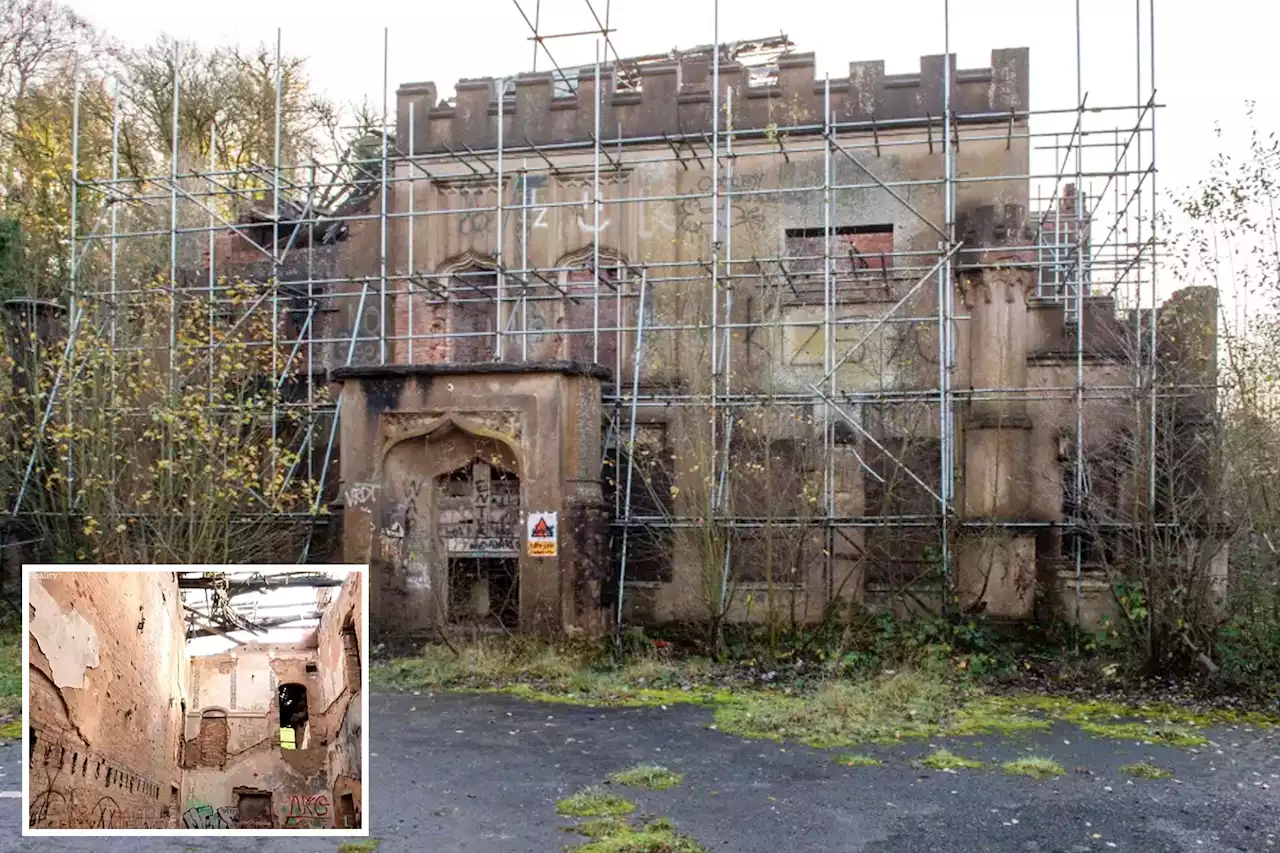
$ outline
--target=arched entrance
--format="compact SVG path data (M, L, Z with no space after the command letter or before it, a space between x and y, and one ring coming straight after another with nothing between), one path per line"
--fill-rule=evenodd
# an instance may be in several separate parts
M515 628L519 625L519 557L520 483L516 474L493 461L478 457L437 477L436 519L438 535L446 561L448 595L446 609L449 623Z
M520 616L520 552L521 464L514 440L485 424L447 414L395 442L385 452L382 468L383 509L375 558L380 565L379 612L394 612L403 623L420 626L420 630L444 622L492 630L518 629Z

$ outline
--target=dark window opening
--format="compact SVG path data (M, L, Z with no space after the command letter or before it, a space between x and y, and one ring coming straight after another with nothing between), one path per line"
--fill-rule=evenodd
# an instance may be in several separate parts
M306 686L294 683L280 684L278 689L280 724L280 745L282 749L293 749L306 748L307 744L306 740L308 717L308 703Z
M450 330L453 334L452 343L452 361L458 363L493 362L496 349L496 333L498 329L496 294L496 277L491 273L478 274L472 272L458 274L450 289Z
M928 485L935 493L939 490L941 477L940 442L936 439L919 436L903 438L880 434L878 440L883 450L868 441L864 442L861 455L875 476L864 471L864 515L884 517L885 527L867 527L864 537L868 582L897 588L941 568L938 556L938 529L925 520L938 515L938 501L917 479Z
M611 369L616 368L618 351L618 306L620 278L616 269L599 269L599 295L596 299L596 275L590 270L573 270L568 275L567 297L565 303L567 339L564 356L568 361L599 364ZM599 328L598 337L596 331L597 301L598 305ZM622 326L628 325L628 320L624 313Z
M894 249L894 233L892 224L869 225L839 226L830 229L810 228L787 229L785 233L786 256L785 267L787 272L784 298L793 303L803 304L824 301L827 278L825 272L829 260L830 279L836 304L856 303L892 298L892 256Z
M669 446L665 424L638 426L635 444L630 455L624 447L611 447L605 457L602 474L604 497L615 518L626 518L628 478L630 472L630 516L635 522L627 532L626 582L648 583L669 582L673 578L672 559L672 529L661 522L674 516L675 511L672 493L675 467L674 454ZM614 527L610 538L615 567L604 590L606 604L616 602L616 589L622 553L623 530Z
M317 673L318 669L316 663L306 663L305 666L305 672L309 674L313 674Z
M344 658L344 670L348 689L353 692L361 690L361 664L359 642L356 632L352 613L348 613L341 629L341 636Z
M448 612L450 621L456 623L491 623L506 628L519 627L519 560L511 558L455 558L449 560L449 591Z
M269 792L242 790L237 790L237 824L239 828L273 828L273 815L272 796Z

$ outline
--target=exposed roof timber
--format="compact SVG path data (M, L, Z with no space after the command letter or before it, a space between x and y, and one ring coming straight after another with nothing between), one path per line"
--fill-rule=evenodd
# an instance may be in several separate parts
M237 578L227 573L222 576L226 578L225 587L231 594L292 587L340 587L345 580L326 575L304 572L266 575L254 574L244 578ZM178 583L180 589L213 589L221 587L218 578L203 574L198 575L180 575Z
M282 627L297 624L300 628L314 627L320 616L319 612L313 612L286 617L276 617L260 620L255 625L261 631L249 633L265 633L268 628ZM229 636L230 631L244 629L229 629L212 625L198 626L192 625L188 631L187 638L192 639L213 635L222 636L242 646L245 641Z

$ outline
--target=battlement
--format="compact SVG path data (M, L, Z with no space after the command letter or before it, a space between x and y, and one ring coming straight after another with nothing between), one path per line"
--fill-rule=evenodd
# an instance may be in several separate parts
M401 151L409 152L411 104L413 113L412 146L413 153L497 149L500 96L505 149L590 142L595 131L596 76L594 67L577 70L576 79L562 80L553 72L524 73L505 83L494 77L458 81L452 103L441 102L435 83L406 83L397 90L397 138ZM621 75L612 64L600 66L600 140L656 141L712 132L712 65L706 52L632 65L623 59ZM883 61L850 62L848 77L830 81L833 120L886 129L941 120L944 107L944 71L948 56L923 56L918 74L885 75ZM753 66L729 60L720 64L721 104L732 91L734 130L765 130L771 127L809 128L821 132L826 81L816 78L813 53L786 53L777 59L776 72L761 76ZM1024 48L993 50L990 68L955 69L955 54L951 54L951 109L959 121L1004 120L1028 109L1029 50Z

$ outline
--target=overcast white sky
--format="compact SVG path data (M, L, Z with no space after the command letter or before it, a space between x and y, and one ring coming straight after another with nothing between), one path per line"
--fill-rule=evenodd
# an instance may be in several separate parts
M224 0L197 2L162 0L68 0L84 17L128 43L145 43L164 33L204 43L274 44L279 27L286 52L308 57L313 82L339 100L380 102L383 89L383 27L389 27L389 109L394 112L394 89L402 82L435 80L445 95L458 78L510 74L532 67L531 33L512 0L395 3L384 0ZM1264 128L1280 128L1273 41L1280 28L1280 5L1264 0L1155 0L1157 101L1167 105L1158 118L1158 161L1162 188L1192 182L1216 149L1212 126L1221 121L1237 140L1247 99L1257 100ZM916 71L919 55L944 53L943 0L901 0L868 2L719 0L719 34L722 41L786 33L801 51L816 51L819 75L845 76L850 60L885 59L888 73ZM951 46L961 68L988 65L991 48L1027 46L1031 49L1032 108L1069 107L1076 103L1076 0L950 0ZM1136 103L1135 14L1141 10L1143 101L1150 88L1149 0L1079 0L1084 84L1091 105ZM616 46L623 57L712 42L715 37L715 0L611 0L611 24ZM543 32L583 30L594 26L586 0L541 0ZM561 66L593 62L595 39L586 36L548 43ZM532 19L537 0L519 0ZM602 17L607 0L592 0Z
M256 603L261 609L260 616L264 618L304 615L316 609L317 587L289 587L269 590L261 593L248 593L236 596L233 602L237 609L249 607ZM269 644L284 644L300 642L308 631L314 629L316 623L309 621L305 627L283 628L270 628L262 635L255 636L245 632L232 632L232 636L242 641ZM187 642L187 653L191 656L204 656L236 649L236 644L222 636L198 637ZM184 604L203 612L207 611L208 592L203 590L186 590L183 594ZM337 579L345 579L346 571L332 570L325 573ZM297 568L261 570L263 574L278 574L285 571L297 571ZM337 589L332 591L336 598ZM255 568L248 571L260 571Z

